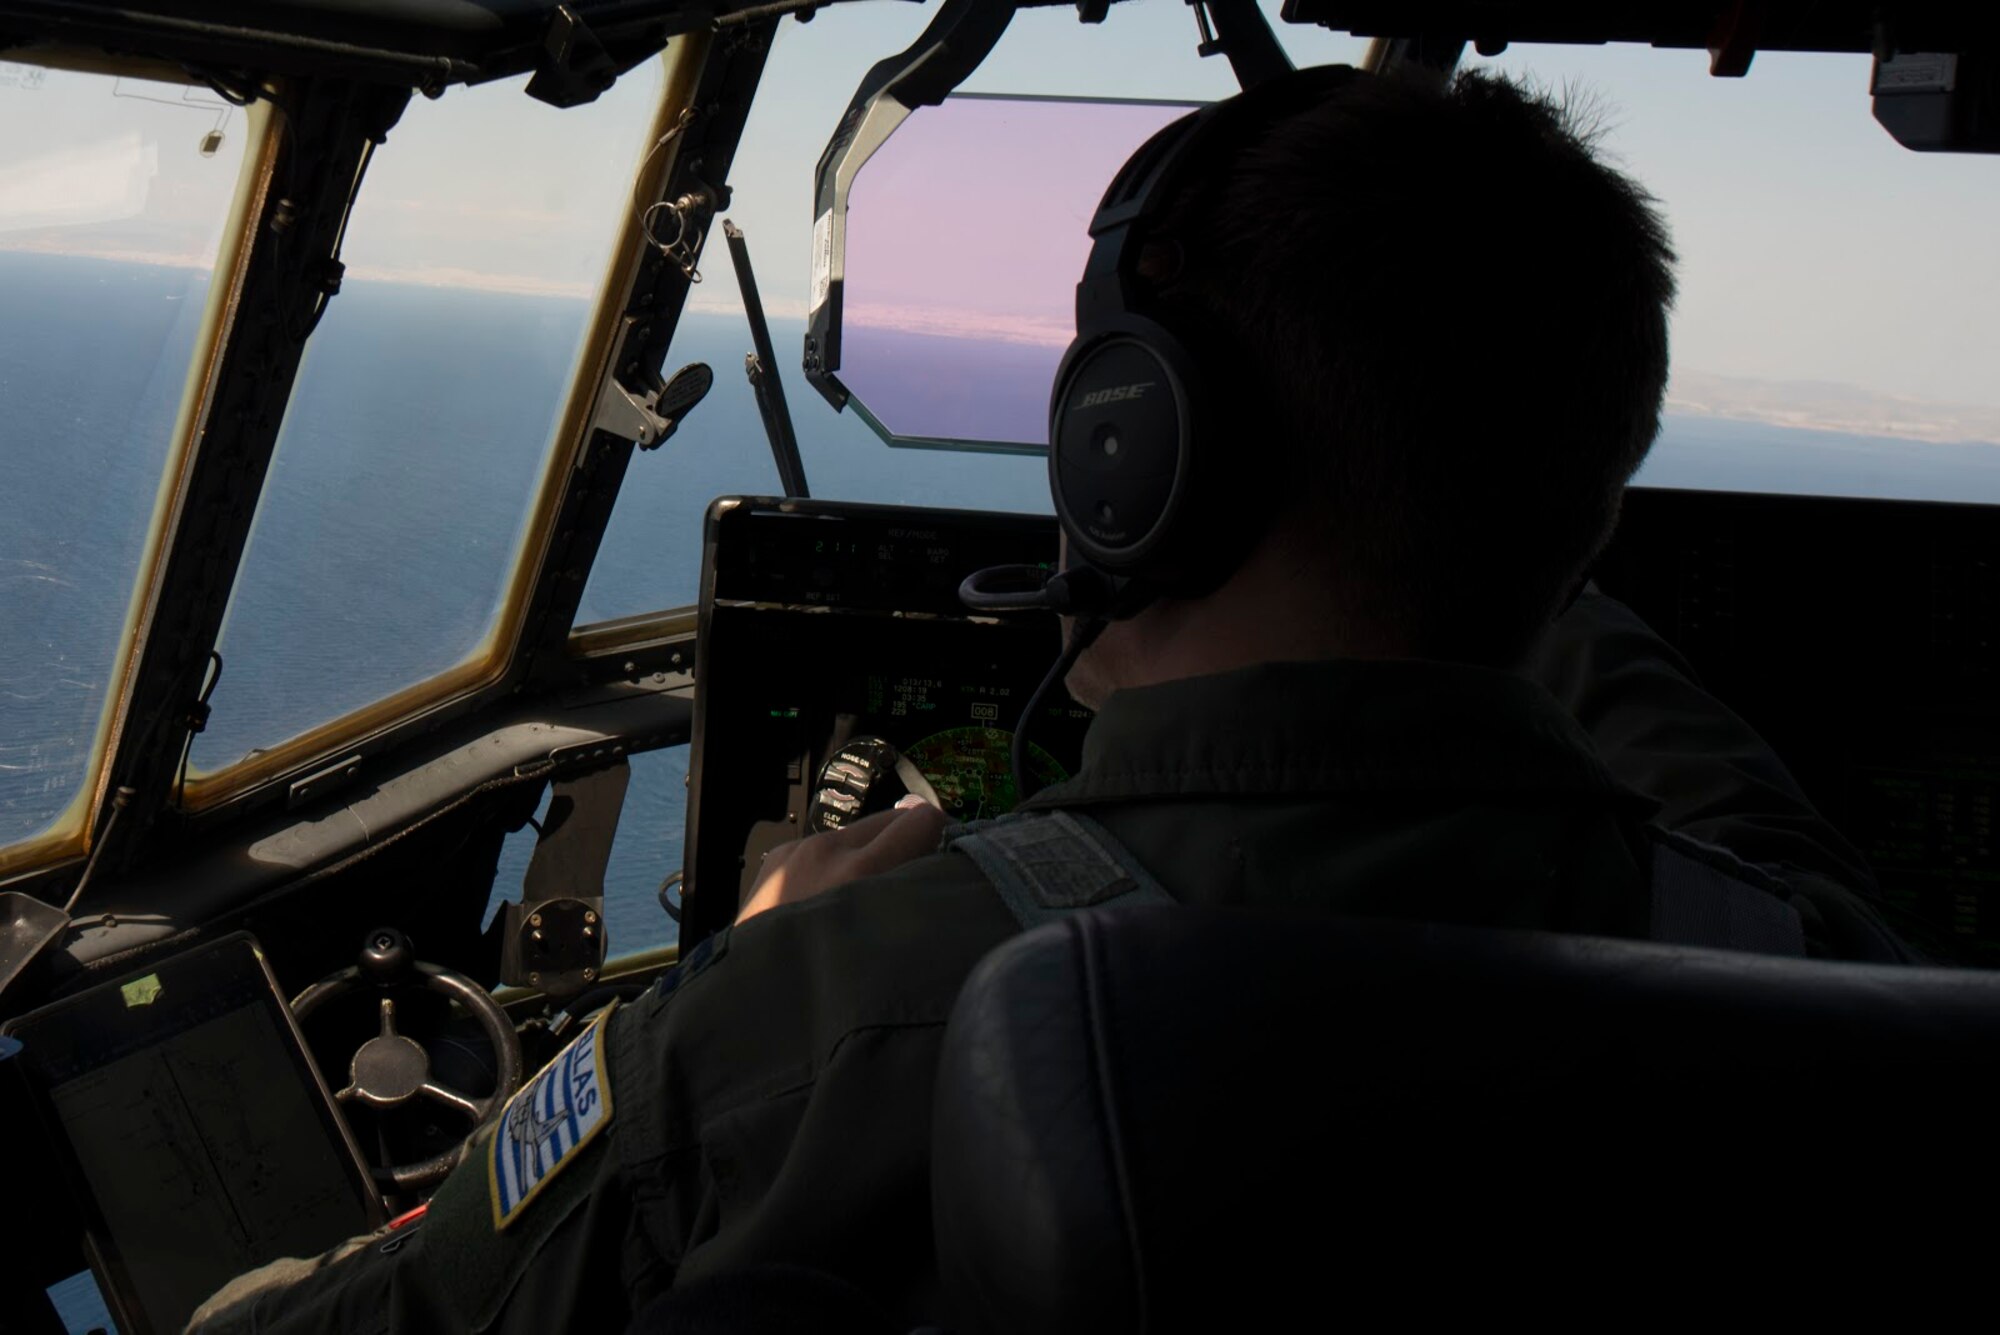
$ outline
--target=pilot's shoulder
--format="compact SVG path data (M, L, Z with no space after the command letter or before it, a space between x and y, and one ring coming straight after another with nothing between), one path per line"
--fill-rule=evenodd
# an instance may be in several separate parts
M658 1143L691 1143L713 1118L814 1087L842 1053L897 1051L890 1065L925 1072L964 980L982 957L1016 930L1013 918L964 857L931 856L717 932L691 948L683 962L644 997L614 1013L610 1038L612 1082L634 1093L625 1103L671 1122L646 1133Z

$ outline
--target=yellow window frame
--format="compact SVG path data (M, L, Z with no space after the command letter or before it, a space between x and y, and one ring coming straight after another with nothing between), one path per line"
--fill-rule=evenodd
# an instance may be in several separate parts
M405 721L489 687L504 676L526 621L529 603L549 552L554 520L590 437L601 386L610 370L625 307L648 247L634 211L626 209L586 330L583 347L554 436L558 444L541 479L498 612L481 643L455 667L214 772L190 775L180 795L180 809L193 813L211 809L252 788L287 775ZM666 74L647 143L658 144L691 106L712 45L708 33L694 33L674 38L665 49ZM633 188L644 197L656 196L674 169L681 141L676 136L665 150L644 156Z
M110 678L116 689L107 690L85 768L85 780L58 818L41 833L0 848L0 875L82 858L90 851L93 814L102 807L109 783L107 764L125 727L139 645L149 627L172 536L177 529L196 445L212 405L219 364L235 315L250 256L252 224L262 211L276 161L281 117L262 99L245 109L249 137L189 366ZM184 70L150 61L117 61L91 53L56 52L13 53L9 59L54 69L192 85Z

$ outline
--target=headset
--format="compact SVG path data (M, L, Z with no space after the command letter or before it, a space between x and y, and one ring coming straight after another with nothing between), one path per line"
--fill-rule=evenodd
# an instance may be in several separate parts
M1095 619L1129 617L1162 596L1192 597L1211 592L1232 574L1267 527L1283 482L1244 438L1269 432L1268 389L1238 351L1159 302L1155 281L1139 274L1140 257L1186 183L1265 127L1317 106L1364 74L1349 66L1324 66L1283 75L1184 116L1155 133L1128 159L1106 191L1089 226L1094 243L1076 297L1076 334L1058 366L1049 408L1049 482L1058 519L1069 541L1071 566L1056 576L1002 568L975 573L962 588L962 599L975 610L1049 609Z
M1076 332L1055 376L1049 411L1049 479L1057 516L1070 545L1070 565L1053 576L1036 567L997 567L973 573L960 587L961 602L976 611L1051 610L1078 618L1064 651L1024 708L1013 739L1017 790L1026 797L1025 728L1046 695L1111 621L1134 615L1160 597L1196 597L1228 580L1266 529L1284 480L1241 437L1270 430L1265 380L1231 347L1164 306L1139 268L1142 253L1185 184L1256 132L1319 105L1364 75L1352 66L1325 66L1284 74L1178 119L1153 135L1120 167L1091 220L1092 251L1076 292Z

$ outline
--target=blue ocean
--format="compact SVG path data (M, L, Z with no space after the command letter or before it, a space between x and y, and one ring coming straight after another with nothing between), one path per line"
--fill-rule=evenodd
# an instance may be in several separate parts
M588 309L581 300L350 281L313 337L225 624L212 722L191 753L194 770L210 772L462 661L487 633L515 554ZM81 785L136 576L208 279L204 272L102 260L0 252L0 460L0 845L32 836L58 818ZM739 315L690 315L666 369L701 360L716 370L716 388L664 447L635 457L583 602L584 622L685 605L696 596L702 512L714 495L777 491L778 479L742 369L750 336ZM1919 443L1704 418L1671 418L1640 481L1662 486L2000 502L2000 446ZM813 493L825 498L1047 512L1045 473L1038 459L889 449L854 414L835 415L797 374L800 326L778 322L774 330ZM687 753L681 748L638 757L605 888L613 953L666 944L676 935L655 890L681 862ZM494 902L517 894L535 836L529 829L509 840ZM67 1295L66 1314L93 1321L82 1299Z
M447 668L473 651L492 622L543 463L588 307L582 301L350 282L313 337L219 645L224 662L209 726L192 748L193 769L210 772ZM31 836L59 814L80 784L137 567L203 295L204 273L86 259L0 253L9 318L0 322L0 417L5 443L5 484L0 489L0 843ZM750 341L741 317L690 316L669 368L700 360L716 368L717 386L664 448L636 455L584 600L584 622L689 604L696 597L702 512L713 496L780 489L742 363ZM837 415L794 375L789 388L813 491L820 497L1047 511L1043 466L1034 459L887 449L853 414ZM640 949L674 939L654 892L680 858L686 753L639 756L607 888L613 950ZM534 834L527 830L509 847L496 896L517 892ZM773 332L785 355L798 347L802 328Z

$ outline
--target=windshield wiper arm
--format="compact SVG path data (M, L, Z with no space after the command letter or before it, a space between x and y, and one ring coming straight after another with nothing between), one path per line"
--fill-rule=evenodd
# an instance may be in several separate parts
M723 226L752 335L754 351L746 356L746 373L753 390L786 497L807 499L810 495L793 424L777 368L765 314L756 283L744 232L726 218Z

